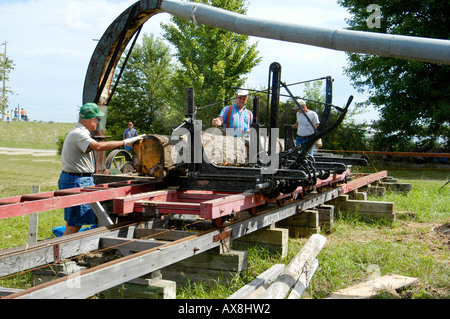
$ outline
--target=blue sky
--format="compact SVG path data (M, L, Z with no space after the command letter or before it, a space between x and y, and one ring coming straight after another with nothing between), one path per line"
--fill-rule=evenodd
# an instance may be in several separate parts
M61 122L77 122L77 108L82 104L82 92L88 64L97 42L93 39L99 39L114 19L136 1L132 0L34 0L22 1L0 0L0 43L7 41L7 54L14 62L15 68L11 73L8 85L15 94L9 96L10 108L24 107L31 120ZM367 96L359 94L350 84L350 80L343 74L343 69L346 65L346 56L344 52L304 45L251 37L251 42L258 42L258 49L263 60L248 76L247 86L257 88L266 87L269 64L275 61L282 65L282 81L290 83L328 76L334 77L333 96L333 104L344 105L350 95L355 95L354 102L363 102ZM333 29L342 29L346 27L345 18L350 18L345 9L338 6L335 0L285 0L276 2L267 0L250 0L248 7L248 16ZM143 32L159 35L161 22L167 22L171 16L166 13L154 15L144 26ZM356 118L359 121L377 119L377 112L372 111ZM299 85L292 90L294 94L302 95L303 87ZM0 46L1 53L5 46Z

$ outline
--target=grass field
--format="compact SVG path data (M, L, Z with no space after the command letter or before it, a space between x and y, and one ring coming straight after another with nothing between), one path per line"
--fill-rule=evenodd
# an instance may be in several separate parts
M61 169L60 156L46 156L16 155L6 152L1 154L0 169L0 194L2 198L31 193L31 187L35 185L40 186L41 192L55 190L57 189L57 183ZM28 122L0 122L0 147L13 148L22 148L52 150L57 150L56 140L58 136L67 134L76 123L50 123ZM28 215L0 221L0 249L27 244ZM65 224L61 210L40 213L40 226L39 239L49 238L53 236L51 231L54 226Z
M57 146L56 142L58 136L67 134L73 127L76 123L51 123L29 122L11 122L9 123L0 121L0 147L15 148L29 148L33 149L56 150Z
M394 222L380 221L365 221L353 216L336 220L331 233L325 234L327 243L319 255L319 266L307 291L312 298L324 298L332 292L366 280L376 272L381 276L390 273L419 278L419 283L400 292L385 292L379 298L390 298L441 299L450 297L450 268L449 247L450 237L439 231L450 227L450 185L444 186L450 176L448 172L413 169L409 171L401 170L394 170L388 174L412 185L412 190L406 195L391 193L381 198L369 199L395 202L396 212L406 212ZM42 191L55 190L61 166L59 156L3 155L0 167L0 198L29 193L32 185L40 185ZM289 263L308 239L293 238L289 239L289 254L284 258L271 254L258 247L248 250L248 268L242 272L230 283L225 283L220 280L213 284L191 284L177 287L177 298L225 298L244 285L275 263ZM21 216L0 221L0 249L14 247L26 244L28 236L28 216ZM64 225L62 209L39 214L39 240L55 237L51 231L53 227ZM26 274L16 277L0 280L0 286L22 288L30 287L29 278ZM35 127L45 135L53 134L66 134L64 130L72 128L73 124L61 124L59 131L52 131L59 125L49 124L40 124ZM7 129L0 135L3 140L14 139ZM31 137L37 135L31 128L34 123L16 123L25 124ZM44 149L51 149L54 140L39 144ZM23 142L25 148L31 148L29 143ZM4 130L5 123L0 123L0 128ZM12 142L8 147L19 147Z

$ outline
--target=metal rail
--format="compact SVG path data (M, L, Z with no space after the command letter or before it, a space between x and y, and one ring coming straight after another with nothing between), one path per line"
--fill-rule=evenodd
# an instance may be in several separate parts
M168 213L178 206L181 214L199 214L201 218L212 219L230 215L234 211L249 209L271 202L260 194L252 193L197 191L193 193L188 191L182 192L175 189L163 189L165 183L151 179L131 180L108 183L85 187L16 196L5 198L0 198L0 219L14 217L84 204L89 204L112 200L114 204L113 214L129 214L134 212L143 213L143 206L152 205L156 207L164 202L169 209L165 212L161 210L161 214ZM345 181L350 172L346 171L342 174L332 176L324 180L320 180L313 188L317 188ZM290 194L283 194L272 200L274 201L304 192L304 188L300 187ZM194 198L202 194L202 200ZM144 203L143 201L153 201L153 203ZM185 202L193 203L193 201L198 202L193 205Z
M410 156L423 157L444 158L450 158L450 153L434 153L412 152L399 152L377 151L364 151L342 150L331 150L321 149L320 152L331 152L344 153L365 154L385 155L396 156Z
M8 249L0 250L0 278L13 274L50 265L56 263L69 259L75 256L79 256L99 249L101 238L132 238L136 223L124 223L111 226L106 226L97 228L87 231L46 240L33 244Z
M55 280L8 296L10 298L85 298L122 283L146 274L221 245L222 241L228 239L234 239L268 226L304 210L323 204L339 195L355 190L360 187L377 181L387 176L387 170L373 174L358 174L355 179L341 185L323 183L316 186L320 193L310 193L297 200L282 198L277 203L284 206L273 206L244 220L226 223L223 228L215 228L202 233L182 232L174 229L173 233L184 237L173 242L140 240L140 236L137 231L156 231L152 229L139 229L136 224L130 223L119 224L43 241L35 244L0 251L0 276L5 276L30 269L47 265L97 250L112 248L129 250L138 252L108 263L82 271L77 274ZM131 195L133 204L139 204L139 200ZM331 189L325 190L324 187L331 187ZM164 232L173 232L168 229ZM226 201L226 197L220 200Z
M79 205L104 201L123 196L152 191L155 190L160 182L136 180L123 181L86 187L62 190L32 194L16 196L0 199L0 219L2 219L30 214L45 211L57 209Z
M317 194L310 194L302 200L280 207L276 207L242 221L231 223L222 229L214 229L154 247L155 244L149 241L147 245L153 245L153 247L119 259L82 271L75 276L66 276L5 297L9 299L35 299L86 298L107 289L193 256L221 245L221 241L227 238L234 239L268 226L278 221L294 215L299 211L314 207L338 196L338 188Z

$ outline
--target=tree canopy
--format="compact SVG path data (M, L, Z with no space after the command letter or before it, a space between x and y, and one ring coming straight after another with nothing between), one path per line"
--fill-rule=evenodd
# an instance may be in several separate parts
M14 69L14 65L13 60L9 58L5 53L0 53L0 83L4 83L3 84L0 96L0 112L2 115L2 121L6 113L6 109L8 105L8 94L14 93L6 84L8 81L10 72ZM6 46L6 42L2 44Z
M381 118L374 127L382 133L377 135L379 146L388 145L394 150L404 150L405 142L414 137L418 138L421 144L432 148L438 138L443 138L448 147L450 132L449 126L450 120L450 66L441 64L395 59L363 54L348 53L348 66L345 71L355 87L362 91L368 91L370 96L368 102L380 110ZM373 1L345 0L338 0L339 4L347 9L353 15L348 21L349 29L376 32L443 39L450 39L450 8L446 1L435 0L391 1L385 0L377 1L379 25L372 23L373 13L368 7Z
M242 87L247 79L243 76L249 73L260 61L256 48L256 44L250 45L247 36L220 29L202 25L197 25L180 17L173 16L170 23L161 25L165 32L164 36L178 51L174 54L181 66L176 70L178 81L178 95L183 97L183 106L186 87L194 87L196 106L200 107L232 98L237 91L232 87ZM201 2L206 4L242 14L246 13L247 9L243 0L201 0L196 2ZM205 125L209 125L212 118L217 116L224 104L218 106L204 109L198 112L197 118L203 120Z
M139 133L150 133L170 134L171 126L180 124L186 111L186 88L193 87L195 95L195 105L199 107L233 98L236 91L235 87L242 87L247 79L243 76L249 73L260 61L255 45L250 45L246 36L223 30L201 25L197 25L184 19L173 16L170 23L162 24L165 39L177 50L173 55L170 51L171 47L161 39L155 39L153 35L143 35L142 44L136 44L124 69L123 74L108 108L107 133L119 139L129 120L133 122ZM241 13L246 13L245 1L241 0L226 1L222 0L201 0L206 4ZM212 118L217 116L221 109L221 105L202 109L195 115L198 119L203 120L205 125L210 125ZM120 68L124 62L123 57Z
M173 101L172 85L174 78L174 67L169 46L160 39L156 38L152 35L144 34L141 44L136 44L130 56L114 95L108 108L108 118L107 125L108 131L113 137L121 139L128 122L132 121L139 133L169 133L171 118L179 116L176 106ZM123 65L123 59L119 67Z

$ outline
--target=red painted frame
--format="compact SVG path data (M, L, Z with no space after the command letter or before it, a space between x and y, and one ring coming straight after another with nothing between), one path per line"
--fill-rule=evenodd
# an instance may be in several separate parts
M282 194L274 199L269 199L260 194L205 191L194 191L164 190L113 199L113 212L116 214L125 214L153 209L160 214L185 214L198 215L202 218L209 219L214 219L230 215L236 212L252 209L267 203L272 203L294 197L298 194L304 193L302 187L298 187L294 192L287 194ZM383 171L375 174L357 174L358 178L345 184L340 184L340 194L346 193L385 177L387 176L387 171ZM329 187L334 187L339 183L345 182L351 173L348 169L347 171L341 174L334 174L324 180L320 180L312 187L308 188L310 191L313 187L319 191L324 188Z
M113 214L127 214L135 212L142 212L146 209L158 209L159 214L194 214L206 219L214 219L226 216L244 210L250 210L267 203L281 202L304 193L303 187L298 187L294 192L287 194L282 194L276 198L268 199L261 194L205 191L196 190L184 191L169 189L157 190L162 182L154 181L129 180L86 187L18 196L0 199L0 219L30 214L45 211L101 201L113 200ZM344 194L381 179L387 176L387 170L372 174L355 174L356 179L340 185L340 194ZM318 191L326 187L334 187L339 183L345 182L350 174L349 169L345 173L332 175L325 180L319 180L315 186L308 187L308 191L315 187Z
M98 185L87 187L62 190L17 196L0 199L0 219L2 219L40 212L90 203L104 201L119 197L150 191L155 189L158 183L153 181L143 183L140 181L131 180Z
M232 214L233 212L237 212L253 208L264 204L268 201L262 194L244 193L228 193L209 191L186 191L166 190L164 195L164 191L158 191L151 193L139 195L134 198L130 197L122 199L116 199L113 201L114 213L121 213L142 212L148 209L157 209L159 214L189 214L198 215L202 218L209 219L214 219Z

